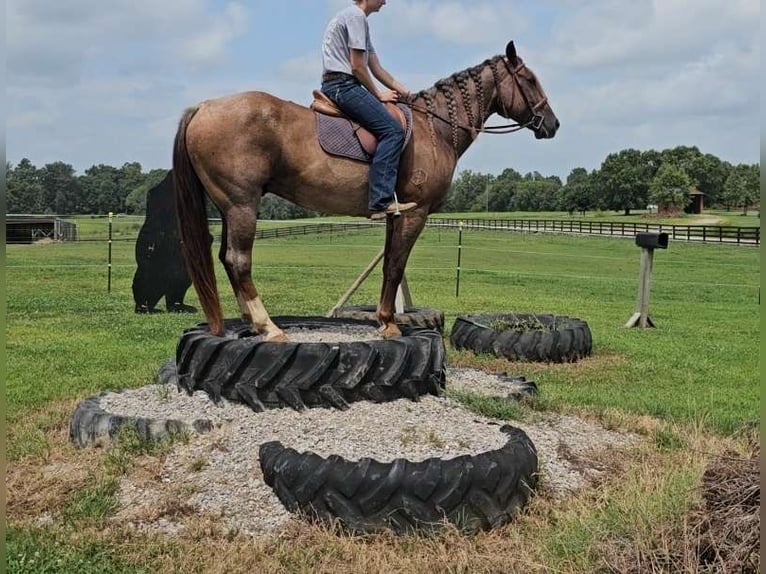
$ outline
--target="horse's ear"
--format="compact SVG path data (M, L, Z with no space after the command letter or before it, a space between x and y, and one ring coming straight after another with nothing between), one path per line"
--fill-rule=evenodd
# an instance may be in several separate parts
M515 46L513 41L511 41L507 44L506 51L506 55L508 59L510 65L515 68L518 64L518 58L516 52Z

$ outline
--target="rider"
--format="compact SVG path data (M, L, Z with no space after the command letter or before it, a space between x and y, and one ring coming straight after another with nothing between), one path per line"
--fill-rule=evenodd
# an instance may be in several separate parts
M404 141L404 131L399 123L385 108L384 102L397 102L400 94L409 94L408 90L381 66L370 39L367 17L372 13L378 12L386 2L382 0L353 0L355 4L340 11L329 23L324 34L322 50L323 60L323 71L321 91L336 103L345 114L372 132L378 138L378 146L371 163L369 174L369 199L370 219L382 219L391 214L395 215L418 206L413 202L398 203L395 192L399 163ZM379 90L373 80L372 75L390 90Z

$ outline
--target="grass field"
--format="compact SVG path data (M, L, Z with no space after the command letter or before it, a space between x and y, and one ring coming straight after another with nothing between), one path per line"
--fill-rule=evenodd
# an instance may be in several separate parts
M15 572L225 571L205 549L214 543L219 552L241 553L229 571L417 572L427 564L431 572L502 572L508 563L526 571L592 572L625 540L635 548L652 549L677 532L682 512L696 500L693 488L711 451L737 446L737 431L759 418L759 268L758 249L676 243L656 253L651 295L651 315L657 330L623 329L635 306L639 251L629 239L464 232L459 297L456 293L457 232L432 229L424 233L410 260L407 275L416 305L444 309L449 327L459 313L529 311L577 316L589 322L594 338L594 356L575 365L517 364L450 351L449 363L520 373L538 382L542 395L534 408L579 413L617 429L641 432L651 439L648 447L626 459L606 462L620 472L597 489L577 494L562 503L538 497L525 517L507 527L470 539L453 532L433 539L378 537L349 539L309 526L278 541L252 543L217 532L176 540L146 540L108 521L115 495L106 451L74 451L65 438L68 418L77 400L103 390L145 385L173 352L181 330L203 319L201 315L134 315L131 286L135 265L132 241L115 242L112 293L107 293L106 243L100 242L6 246L7 295L7 407L8 567ZM255 281L271 314L315 315L327 312L382 246L383 230L263 240L255 250ZM376 271L352 300L353 304L376 302L380 275ZM236 316L236 306L221 268L217 270L226 316ZM82 477L50 476L50 466L72 464L90 468ZM137 461L161 455L134 453ZM42 524L37 518L47 513L55 518ZM196 305L192 289L186 301Z

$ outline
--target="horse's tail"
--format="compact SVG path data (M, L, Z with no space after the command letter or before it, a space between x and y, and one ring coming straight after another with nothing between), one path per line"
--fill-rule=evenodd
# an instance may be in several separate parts
M193 107L187 109L182 115L175 139L173 153L173 181L183 253L186 265L212 333L220 335L223 331L223 320L210 245L205 199L206 191L194 169L189 156L186 144L186 129L199 108Z

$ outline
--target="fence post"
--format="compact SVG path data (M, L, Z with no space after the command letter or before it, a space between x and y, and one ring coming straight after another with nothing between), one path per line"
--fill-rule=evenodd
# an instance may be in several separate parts
M111 294L112 272L112 239L113 217L113 212L109 212L108 215L108 293Z
M456 289L455 293L456 299L459 295L460 278L461 262L462 240L463 223L462 220L459 224L458 247L457 263L456 282Z

